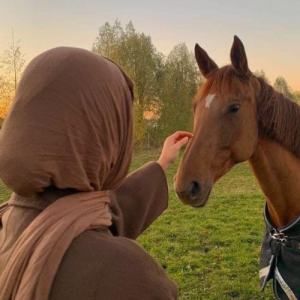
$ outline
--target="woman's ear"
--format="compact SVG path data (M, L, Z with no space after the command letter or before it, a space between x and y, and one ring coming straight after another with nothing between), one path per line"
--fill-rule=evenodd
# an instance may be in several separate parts
M201 74L206 78L208 77L209 73L210 73L218 68L217 64L211 59L205 50L201 48L197 43L195 46L195 54L196 60L200 70Z
M230 53L232 65L233 65L236 71L239 75L247 75L248 71L249 71L248 66L247 58L243 43L241 41L237 36L234 36L234 41L231 49L231 53Z

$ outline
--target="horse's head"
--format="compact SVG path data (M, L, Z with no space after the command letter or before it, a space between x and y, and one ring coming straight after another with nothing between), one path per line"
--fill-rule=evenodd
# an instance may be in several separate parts
M194 106L194 137L189 144L185 152L176 177L175 186L176 192L182 201L195 207L201 207L205 205L209 197L213 184L236 164L248 160L255 151L258 139L258 134L256 94L259 87L258 81L248 68L247 58L242 42L235 36L231 52L231 65L220 68L197 43L195 50L195 54L198 65L202 74L207 79L195 97Z

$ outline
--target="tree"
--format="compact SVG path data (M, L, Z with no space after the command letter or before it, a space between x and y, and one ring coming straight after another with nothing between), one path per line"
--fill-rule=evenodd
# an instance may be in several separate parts
M178 130L191 130L193 121L192 114L192 102L196 93L202 81L200 74L195 62L194 55L190 53L185 43L175 46L168 57L165 65L163 86L160 95L160 105L158 125L156 131L157 134L162 138L171 133Z
M274 87L276 90L284 95L288 98L292 100L295 100L295 96L292 91L287 82L285 78L281 76L277 77L274 83Z
M269 85L270 83L270 81L266 75L265 71L262 69L260 71L256 70L254 73L255 76L263 78Z
M126 26L126 27L119 49L119 60L121 65L132 79L135 83L135 96L136 100L142 108L146 108L157 95L157 85L159 76L161 73L162 61L163 55L158 52L152 43L151 37L144 34L144 33L137 33L131 21Z
M99 32L93 44L92 51L94 52L102 55L117 62L119 61L119 49L120 41L124 33L124 31L120 23L117 19L113 25L111 25L107 22L102 26L99 28Z
M150 36L136 31L132 22L127 23L124 31L119 21L115 21L113 26L106 22L99 30L99 35L97 36L93 45L93 51L114 60L120 65L135 83L134 119L135 139L138 142L145 140L147 131L147 122L144 117L144 111L148 109L157 98L163 66L163 55L157 51L153 44Z
M24 55L21 50L20 40L15 43L14 34L12 31L12 41L9 45L8 49L4 50L4 51L0 58L0 117L3 118L5 117L10 106L20 77L22 73L25 63Z
M20 77L24 67L25 63L24 55L21 50L20 40L19 39L16 43L14 37L14 33L12 30L12 41L8 49L4 50L1 61L2 62L3 70L6 76L13 82L14 90L16 90L18 81Z
M14 87L4 76L0 76L0 118L4 119L5 118L11 104L12 99L14 94Z

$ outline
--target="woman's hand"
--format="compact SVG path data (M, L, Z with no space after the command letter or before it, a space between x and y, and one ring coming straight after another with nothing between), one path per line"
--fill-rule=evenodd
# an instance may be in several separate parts
M165 141L163 147L162 152L158 161L157 161L165 171L169 168L170 165L174 163L179 154L180 149L193 137L193 134L189 132L183 131L177 131L177 132L168 137Z

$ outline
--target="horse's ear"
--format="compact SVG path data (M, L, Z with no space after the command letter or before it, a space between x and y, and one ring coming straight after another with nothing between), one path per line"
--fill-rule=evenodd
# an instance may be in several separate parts
M208 77L209 73L210 73L214 70L218 69L218 67L216 63L211 59L205 50L201 48L197 43L195 46L195 54L196 60L200 70L201 74L206 78Z
M249 73L247 58L243 43L241 41L237 36L234 36L234 41L231 50L231 55L230 53L231 59L232 65L233 65L239 75L247 75L248 71Z

